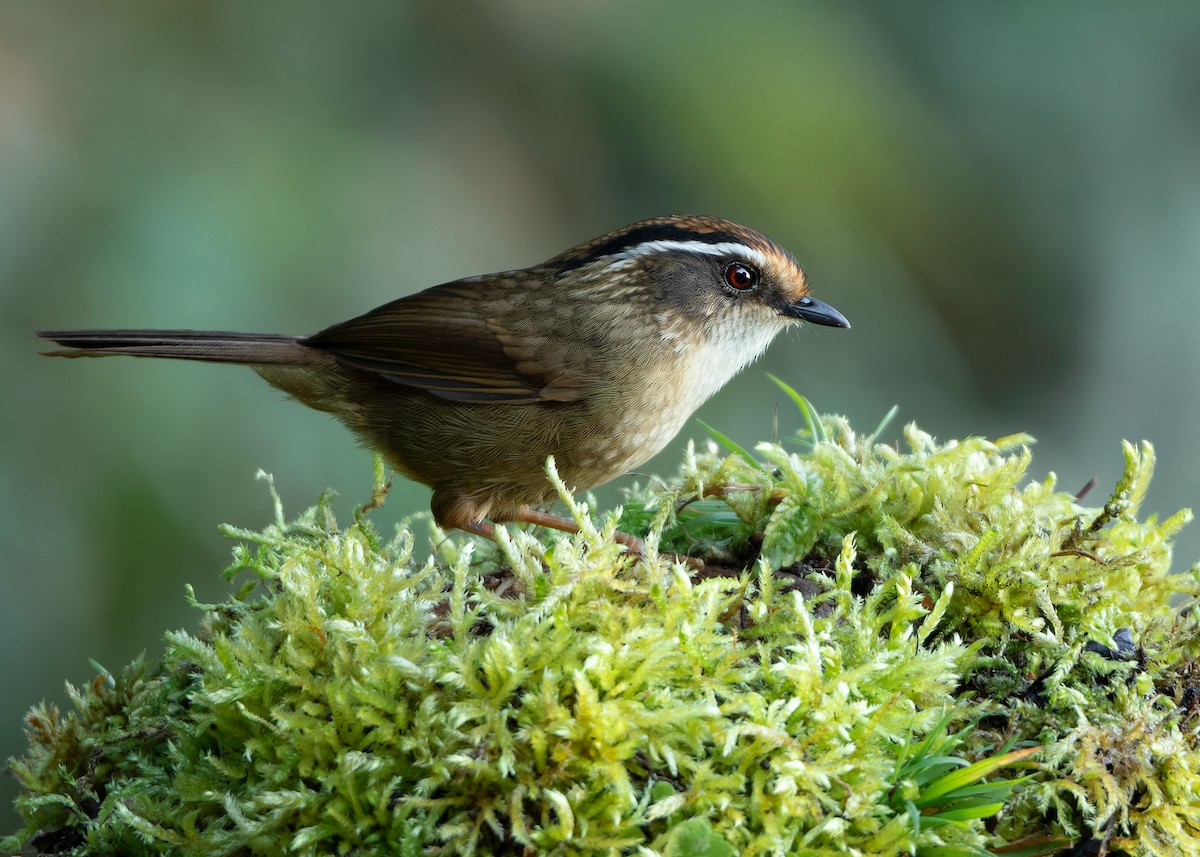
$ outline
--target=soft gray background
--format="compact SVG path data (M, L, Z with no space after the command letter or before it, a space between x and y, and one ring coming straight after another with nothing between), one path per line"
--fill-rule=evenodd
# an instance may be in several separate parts
M812 329L785 338L699 414L745 444L797 423L764 371L783 376L825 410L845 413L866 431L892 406L941 438L1029 431L1039 438L1032 477L1055 471L1069 490L1099 475L1098 503L1120 470L1120 439L1152 438L1164 463L1146 509L1166 514L1200 501L1196 455L1200 225L1200 7L1189 3L1080 3L618 2L317 3L313 2L41 3L0 0L0 685L0 758L21 749L21 712L38 699L62 700L62 682L90 680L89 657L115 669L140 651L158 652L163 631L195 623L182 598L185 581L204 599L220 598L230 545L217 534L218 522L261 527L271 507L255 469L270 470L293 514L333 486L343 512L369 492L370 460L331 419L284 401L246 369L124 360L70 363L39 358L32 330L58 326L185 326L305 333L439 281L534 263L593 235L646 216L677 212L715 213L765 230L805 263L818 295L850 316L852 332ZM426 490L402 484L378 519L384 526L426 506ZM1181 540L1180 565L1200 554L1194 529ZM680 442L647 469L673 472ZM0 833L16 823L0 809Z

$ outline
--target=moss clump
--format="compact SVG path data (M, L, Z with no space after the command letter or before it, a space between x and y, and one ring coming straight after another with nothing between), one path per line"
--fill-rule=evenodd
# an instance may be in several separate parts
M339 529L325 501L292 523L281 514L263 533L229 529L241 542L229 574L250 574L242 590L225 604L203 605L199 630L169 634L158 666L137 665L71 694L71 713L40 705L28 717L31 752L11 765L28 791L17 803L28 825L5 845L31 853L326 854L980 854L1007 841L1042 853L1085 840L1136 855L1200 853L1200 751L1197 740L1200 569L1171 575L1169 540L1189 516L1139 522L1136 515L1152 469L1152 450L1125 446L1126 473L1102 509L1087 508L1048 481L1026 483L1026 438L939 444L910 426L904 452L855 434L840 418L814 419L801 454L762 444L757 456L690 453L674 489L637 495L598 529L575 503L581 534L540 542L527 532L509 532L495 546L460 537L439 541L434 557L418 560L409 530L384 543L364 518ZM619 522L669 550L702 549L711 562L699 573L665 555L631 558L611 538ZM1025 777L998 784L981 779L1015 763Z

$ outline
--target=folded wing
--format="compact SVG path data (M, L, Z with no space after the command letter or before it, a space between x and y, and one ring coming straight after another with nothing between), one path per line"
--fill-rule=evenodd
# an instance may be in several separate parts
M300 341L305 345L326 351L343 364L453 401L518 404L579 399L583 392L580 374L551 364L520 338L505 330L487 310L494 299L490 285L470 279L437 287L386 304L361 316L332 326Z

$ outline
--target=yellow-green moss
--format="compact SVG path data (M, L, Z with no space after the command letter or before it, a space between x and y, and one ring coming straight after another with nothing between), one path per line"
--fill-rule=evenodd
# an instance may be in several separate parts
M940 444L910 426L904 451L856 435L842 418L815 421L799 454L765 443L752 455L690 454L672 489L640 493L595 527L582 506L571 507L584 529L576 538L508 530L495 545L453 534L425 560L407 529L385 543L365 518L341 529L324 501L292 523L282 515L262 533L228 530L241 542L230 570L248 582L228 603L201 606L197 630L172 633L156 666L136 665L72 693L69 713L41 705L28 716L30 752L11 766L28 791L17 803L28 825L4 844L30 853L119 854L880 854L964 855L1033 837L1095 838L1135 855L1200 852L1200 755L1197 734L1200 569L1170 575L1170 539L1189 515L1139 522L1136 515L1153 467L1152 450L1125 445L1126 473L1102 509L1085 507L1047 481L1026 483L1027 438ZM1001 758L1028 780L942 795L923 775L987 757ZM669 551L703 550L711 564L700 573L664 554L632 559L611 538L619 523ZM1042 748L1023 763L999 753L1034 745Z

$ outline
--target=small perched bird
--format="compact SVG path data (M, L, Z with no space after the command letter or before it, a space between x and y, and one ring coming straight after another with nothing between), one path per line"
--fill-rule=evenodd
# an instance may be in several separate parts
M429 288L308 336L180 330L45 330L37 335L65 347L48 354L69 357L123 355L244 364L301 403L332 414L401 473L432 488L431 509L439 525L492 537L494 522L527 522L573 531L575 523L537 509L556 499L543 467L552 454L562 480L582 491L601 484L648 460L673 438L695 409L765 350L779 332L800 321L842 328L851 326L840 312L811 296L804 273L788 252L755 230L708 216L672 216L638 222L591 240L531 268L467 278Z

